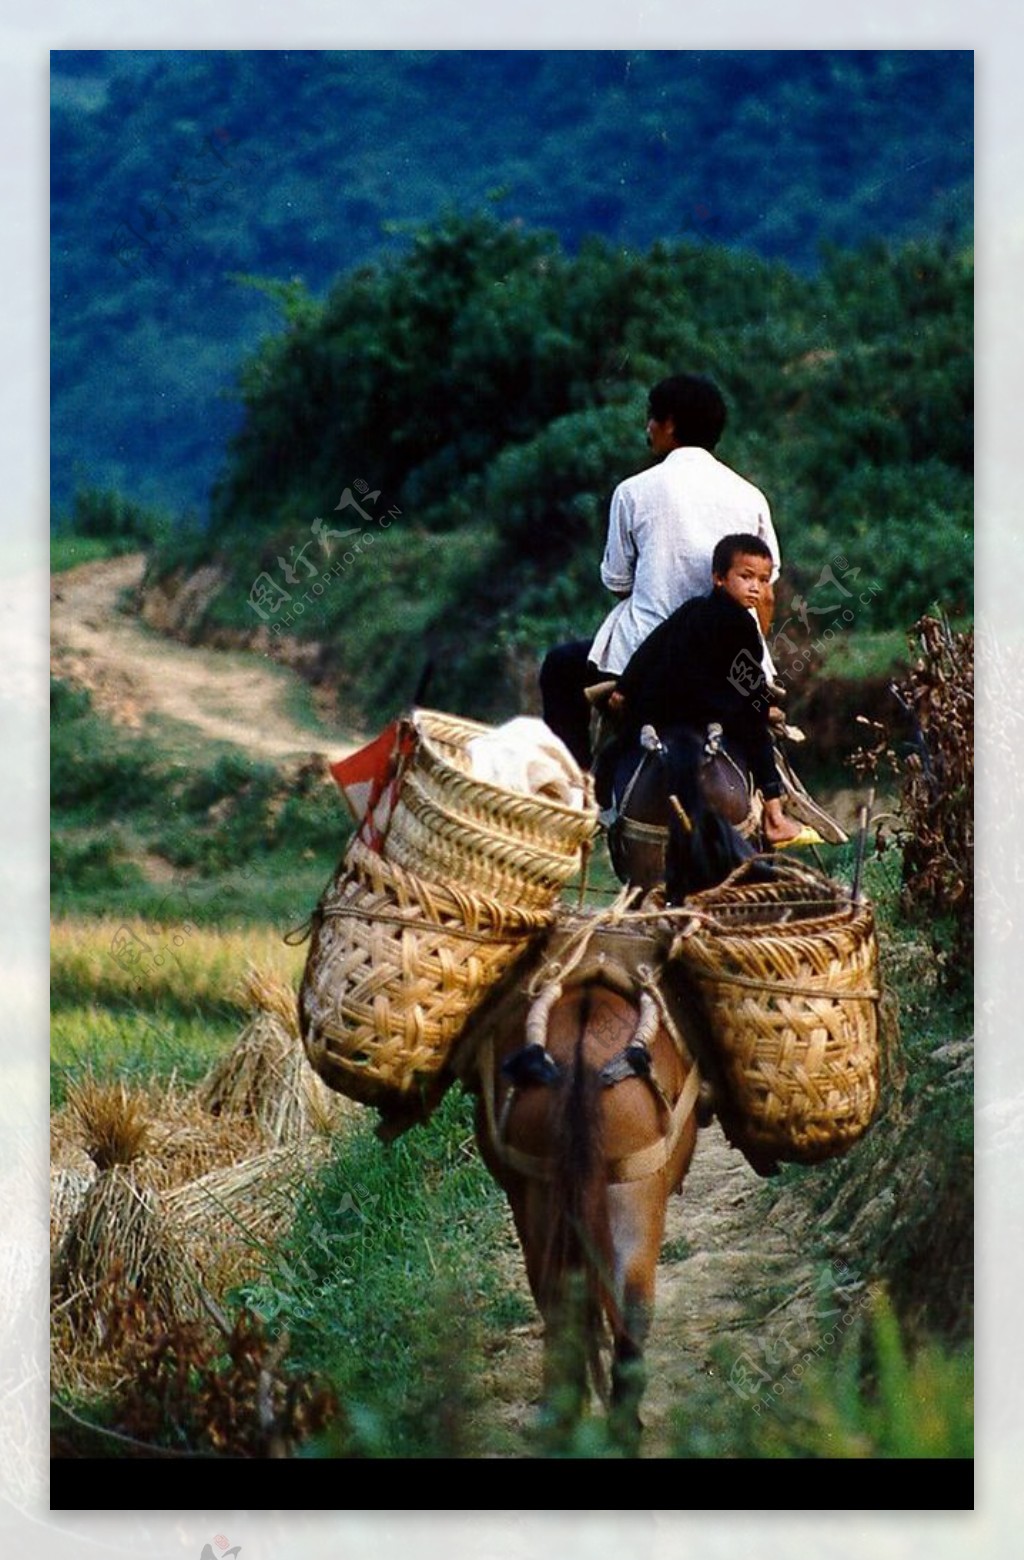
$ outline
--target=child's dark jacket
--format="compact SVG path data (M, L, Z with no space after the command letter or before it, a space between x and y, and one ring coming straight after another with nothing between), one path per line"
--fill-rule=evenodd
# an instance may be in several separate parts
M649 635L636 651L617 683L626 703L622 715L625 730L633 734L649 723L661 734L679 725L702 727L713 720L745 748L755 782L767 796L780 792L768 728L770 698L762 665L763 646L752 615L718 587L708 595L687 600Z

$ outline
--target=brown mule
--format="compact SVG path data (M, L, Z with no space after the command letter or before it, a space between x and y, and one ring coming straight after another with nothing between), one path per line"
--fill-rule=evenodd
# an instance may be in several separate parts
M585 1408L591 1383L607 1405L610 1435L627 1455L636 1455L641 1427L639 1411L645 1384L643 1353L654 1312L655 1278L669 1194L681 1187L695 1147L700 1078L685 1041L639 965L600 955L587 966L556 978L529 993L518 992L500 1008L473 1049L472 1072L463 1080L478 1093L477 1140L482 1157L508 1198L525 1261L530 1288L545 1325L545 1421L553 1437L564 1436ZM611 1343L610 1383L602 1352Z

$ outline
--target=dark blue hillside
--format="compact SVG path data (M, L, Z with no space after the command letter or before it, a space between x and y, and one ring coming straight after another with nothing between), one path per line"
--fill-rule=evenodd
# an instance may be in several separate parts
M641 253L658 239L724 244L812 272L824 249L940 234L958 243L971 225L973 59L969 51L846 52L212 51L54 51L52 133L53 496L59 508L82 486L114 487L144 501L203 512L238 413L233 386L239 362L281 319L276 304L241 278L299 279L319 298L337 276L407 248L412 232L446 212L474 212L492 204L504 220L554 232L570 254L592 234Z

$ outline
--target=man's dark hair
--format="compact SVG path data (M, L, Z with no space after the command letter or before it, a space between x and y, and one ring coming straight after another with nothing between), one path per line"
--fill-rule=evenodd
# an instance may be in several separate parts
M650 390L648 398L649 413L658 423L672 418L677 445L696 446L712 451L717 444L726 423L727 411L721 392L712 380L702 375L686 373L665 378Z
M712 558L712 574L718 576L723 576L728 573L737 555L751 555L767 559L774 562L770 548L761 537L748 533L735 533L723 537L715 546Z

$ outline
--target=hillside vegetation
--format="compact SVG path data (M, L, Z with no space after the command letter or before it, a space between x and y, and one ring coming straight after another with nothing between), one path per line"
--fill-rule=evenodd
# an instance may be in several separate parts
M433 661L432 702L486 718L513 712L532 691L537 658L548 644L593 632L610 603L597 576L612 486L647 461L643 438L647 387L682 366L714 375L732 408L719 454L768 493L784 550L775 659L793 685L828 645L871 631L903 630L935 605L957 618L971 612L973 421L973 253L935 241L834 253L814 279L778 263L698 245L657 243L642 256L591 239L572 257L553 236L487 217L451 217L419 233L408 255L339 279L322 303L297 285L268 286L284 312L284 326L244 363L240 380L245 416L213 495L209 529L176 534L156 549L148 582L170 600L201 566L204 588L190 591L187 611L164 614L181 633L275 650L294 638L315 643L314 675L341 689L348 709L377 716L408 702L425 661Z
M657 239L748 251L810 273L819 267L823 245L855 250L873 237L898 242L938 233L959 244L970 233L973 160L973 56L969 50L597 50L54 50L52 53L53 491L62 507L85 482L117 488L148 503L202 511L239 409L230 388L237 363L275 323L267 298L238 281L247 274L302 281L320 298L339 274L412 251L415 233L449 208L469 212L490 201L511 223L554 231L573 255L592 234L642 253Z

